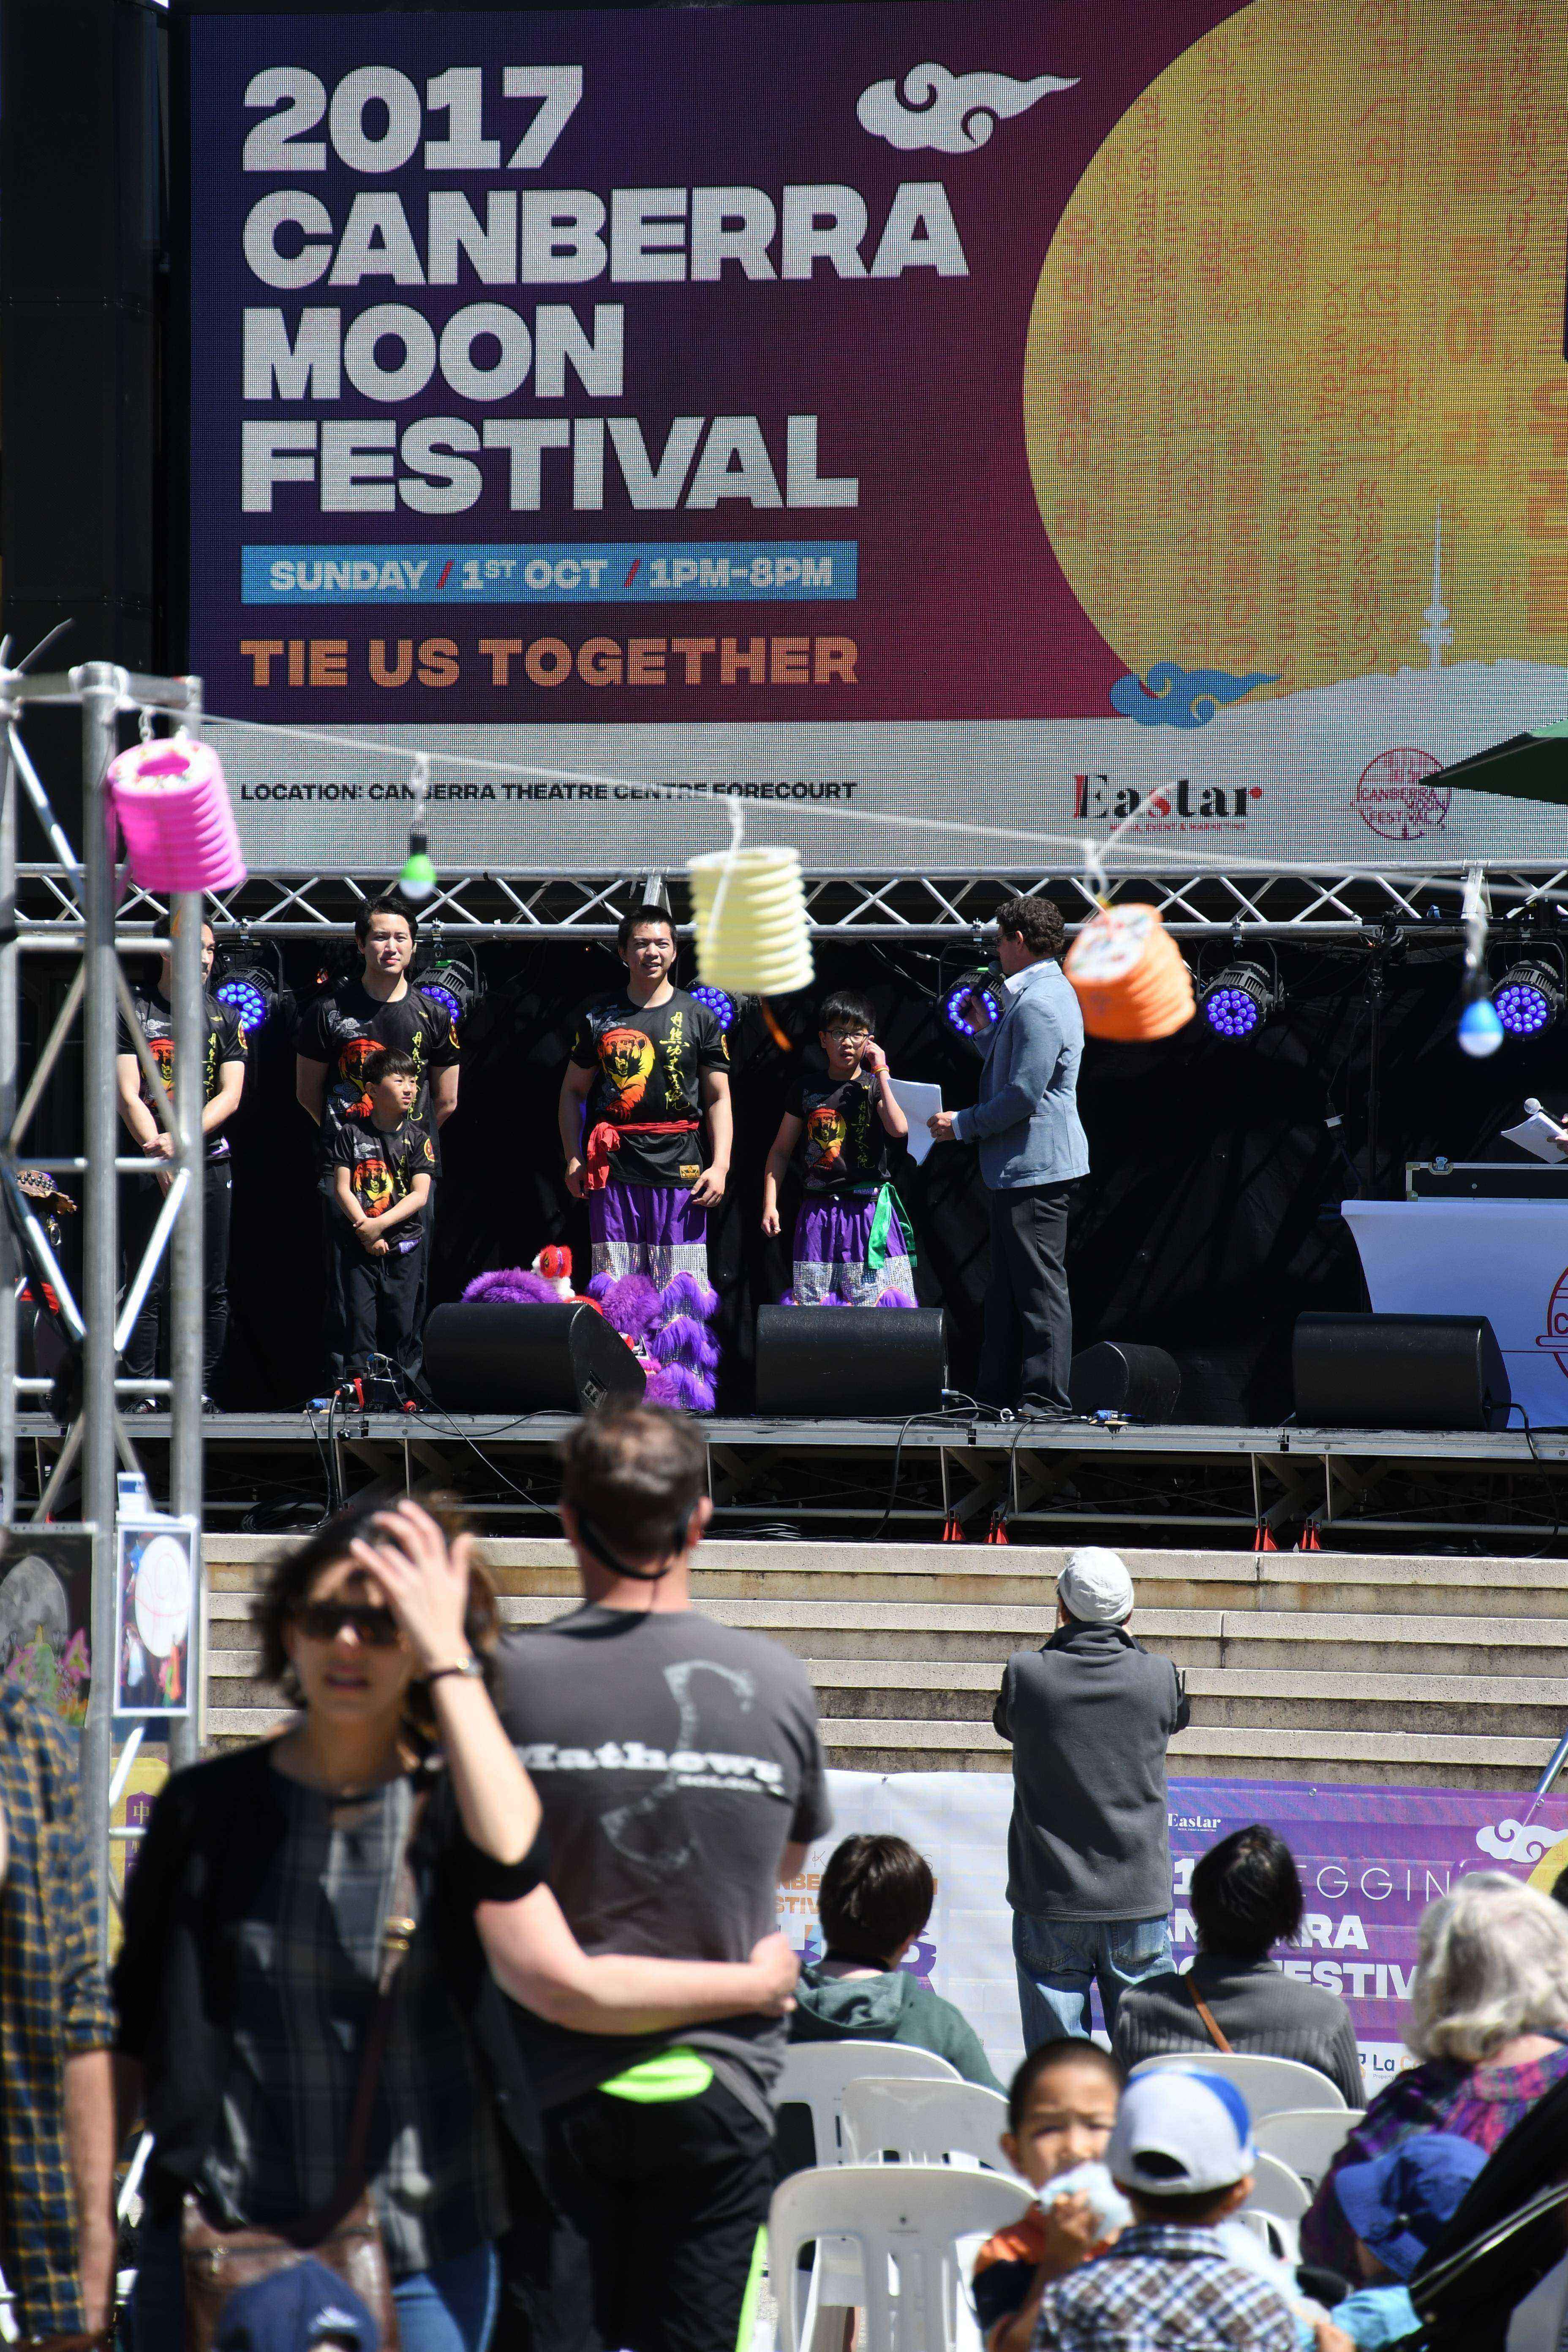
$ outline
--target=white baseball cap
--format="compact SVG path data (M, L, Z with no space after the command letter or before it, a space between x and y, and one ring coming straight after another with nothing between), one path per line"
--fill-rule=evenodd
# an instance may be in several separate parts
M1105 2158L1113 2179L1121 2188L1156 2196L1196 2196L1230 2188L1255 2170L1256 2161L1247 2103L1232 2083L1218 2074L1197 2067L1157 2071L1131 2082L1122 2095Z
M1134 1606L1134 1591L1131 1575L1120 1556L1105 1548L1085 1547L1073 1551L1058 1577L1057 1595L1073 1619L1094 1625L1115 1625L1125 1622Z

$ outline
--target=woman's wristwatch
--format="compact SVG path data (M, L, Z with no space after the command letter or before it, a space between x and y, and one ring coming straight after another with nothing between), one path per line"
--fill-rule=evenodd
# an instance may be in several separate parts
M483 1678L484 1664L478 1655L471 1653L462 1662L445 1664L429 1671L424 1678L428 1685L445 1677L458 1676L470 1679Z

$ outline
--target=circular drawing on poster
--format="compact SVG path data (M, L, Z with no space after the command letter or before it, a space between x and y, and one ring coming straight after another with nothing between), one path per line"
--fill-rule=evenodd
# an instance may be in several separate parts
M168 1535L158 1535L150 1539L141 1556L134 1580L134 1613L137 1630L149 1653L157 1657L166 1657L185 1634L190 1614L191 1596L190 1563L184 1544Z
M1426 780L1440 772L1440 762L1424 751L1405 745L1378 754L1365 768L1358 782L1355 805L1363 822L1385 839L1414 841L1439 830L1447 821L1451 803L1451 787L1433 784Z

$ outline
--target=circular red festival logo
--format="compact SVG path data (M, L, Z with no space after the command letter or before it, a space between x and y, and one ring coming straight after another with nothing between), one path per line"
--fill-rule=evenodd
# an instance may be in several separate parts
M1568 1267L1557 1278L1551 1296L1546 1320L1546 1330L1536 1337L1535 1345L1538 1349L1553 1353L1561 1370L1568 1376Z
M1398 747L1376 756L1363 771L1357 786L1355 806L1371 830L1390 840L1414 841L1442 829L1451 803L1451 787L1431 784L1427 780L1440 772L1440 763L1427 752L1413 747Z

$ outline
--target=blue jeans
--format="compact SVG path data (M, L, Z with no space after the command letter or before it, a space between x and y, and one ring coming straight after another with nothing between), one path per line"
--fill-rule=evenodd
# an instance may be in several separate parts
M1049 2040L1064 2036L1088 2037L1091 2029L1091 1983L1098 1982L1106 2032L1113 2038L1119 1998L1129 1987L1173 1971L1173 1962L1168 1917L1106 1922L1048 1919L1015 1911L1013 1938L1026 2050L1032 2050Z
M495 2322L499 2294L499 2265L494 2246L487 2242L464 2254L395 2282L394 2296L403 2352L487 2352ZM137 2276L132 2303L129 2341L132 2352L165 2352L184 2343L184 2302L178 2221L145 2224L141 2234Z

